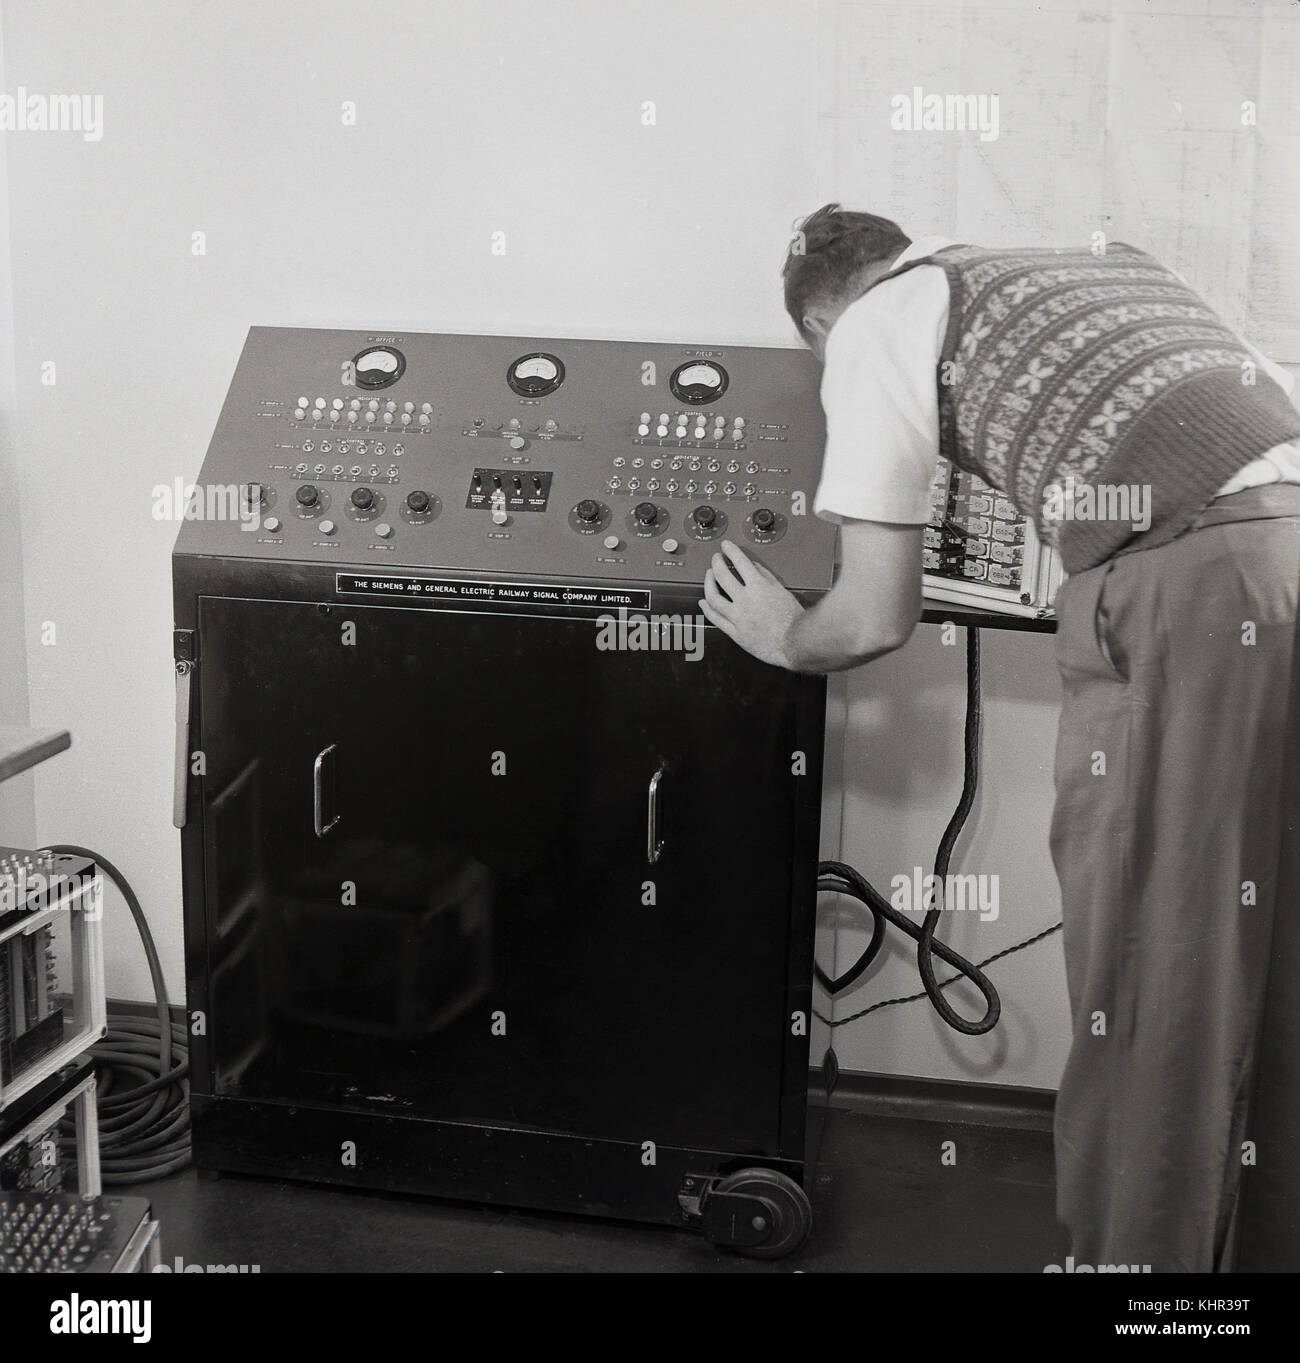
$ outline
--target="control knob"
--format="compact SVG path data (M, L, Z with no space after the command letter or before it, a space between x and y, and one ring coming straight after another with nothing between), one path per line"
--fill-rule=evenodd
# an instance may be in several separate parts
M316 506L320 500L318 490L314 485L301 485L296 491L296 499L303 508L310 508Z
M354 507L362 511L371 509L374 503L374 495L371 489L364 487L355 488L351 495L351 500Z
M773 530L776 524L776 514L768 508L760 508L753 513L752 521L754 529L762 533L767 533Z
M713 507L705 505L697 508L693 514L696 524L704 530L713 527L717 519L717 513Z
M649 501L637 504L634 510L635 519L641 524L648 527L652 526L656 523L659 514L657 506Z
M406 500L408 508L415 514L423 514L429 510L430 504L430 496L426 491L416 490L409 493Z
M596 523L601 517L601 508L599 503L591 499L584 499L577 504L575 511L577 518L584 523Z

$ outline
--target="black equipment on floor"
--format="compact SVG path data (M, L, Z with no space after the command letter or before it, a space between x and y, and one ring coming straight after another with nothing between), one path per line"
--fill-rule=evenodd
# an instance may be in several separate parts
M695 1227L760 1257L788 1252L808 1231L806 1117L825 682L758 663L698 616L703 576L722 539L734 539L808 602L830 587L835 532L810 514L824 437L815 361L804 350L258 328L251 330L174 551L178 824L182 833L195 1159L197 1166Z
M139 1197L86 1196L57 1192L0 1192L0 1273L149 1273L160 1260L158 1223L152 1219L149 1201Z

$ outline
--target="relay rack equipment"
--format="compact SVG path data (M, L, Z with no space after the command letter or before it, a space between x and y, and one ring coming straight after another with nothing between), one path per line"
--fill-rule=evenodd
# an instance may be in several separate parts
M809 603L832 584L834 529L810 514L824 439L815 362L803 349L260 328L250 331L175 546L176 821L182 830L194 1152L197 1166L686 1226L755 1256L786 1253L808 1233L808 1060L825 683L757 662L698 615L704 575L722 539L739 543Z
M49 1078L103 1036L106 1022L102 956L103 881L94 862L45 850L0 846L0 1112Z

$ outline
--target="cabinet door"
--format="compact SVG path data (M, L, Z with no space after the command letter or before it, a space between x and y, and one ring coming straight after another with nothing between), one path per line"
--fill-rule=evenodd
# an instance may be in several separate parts
M286 1101L318 1101L425 1116L520 1125L609 1138L773 1152L775 1147L785 1009L791 878L795 678L753 662L720 638L697 663L679 653L601 652L593 622L408 609L208 600L202 617L205 745L221 752L205 783L212 1011L218 1092ZM662 851L650 861L652 805ZM339 821L317 837L315 819Z

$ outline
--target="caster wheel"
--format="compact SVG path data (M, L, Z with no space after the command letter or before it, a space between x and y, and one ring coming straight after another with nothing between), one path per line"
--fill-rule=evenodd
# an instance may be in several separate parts
M721 1179L714 1190L719 1194L734 1194L760 1200L767 1208L766 1217L762 1212L755 1215L769 1221L768 1227L761 1226L751 1217L751 1226L756 1231L767 1230L766 1238L754 1244L731 1243L730 1247L742 1255L763 1259L776 1259L791 1253L805 1242L811 1230L812 1216L809 1200L803 1188L782 1172L761 1168L748 1168Z

